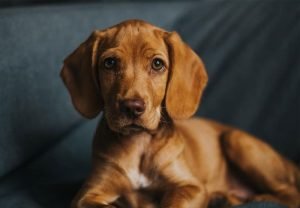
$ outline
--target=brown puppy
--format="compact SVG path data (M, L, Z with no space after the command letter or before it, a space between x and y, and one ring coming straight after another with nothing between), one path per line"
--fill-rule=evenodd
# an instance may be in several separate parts
M197 109L201 96L207 82L207 75L202 61L180 38L176 32L168 32L139 20L129 20L102 31L96 31L65 60L61 75L69 91L75 108L85 117L92 118L103 110L103 115L96 132L93 147L93 167L90 175L72 203L72 208L111 207L153 207L158 206L164 208L202 208L224 202L224 206L235 205L252 200L267 200L280 203L295 208L300 207L300 171L291 163L278 154L268 145L248 134L236 129L203 119L190 119Z

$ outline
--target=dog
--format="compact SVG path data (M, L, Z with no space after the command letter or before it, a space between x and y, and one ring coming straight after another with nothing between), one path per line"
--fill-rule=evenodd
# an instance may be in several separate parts
M103 112L94 137L92 159L92 170L86 181L71 204L72 208L124 207L201 208L218 206L225 207L242 204L251 201L271 201L293 208L300 208L300 172L297 166L282 156L265 143L246 132L206 119L191 118L197 109L208 79L204 64L192 49L184 43L176 32L168 32L141 20L127 20L104 30L96 31L71 54L65 60L60 74L70 94L71 100L78 112L85 117L92 118Z

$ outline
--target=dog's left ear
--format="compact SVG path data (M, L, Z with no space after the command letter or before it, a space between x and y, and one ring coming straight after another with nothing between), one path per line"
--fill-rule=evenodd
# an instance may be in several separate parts
M188 46L182 41L180 37L176 32L171 32L173 33L168 33L165 39L168 48L170 60L170 66L169 79L167 88L165 101L166 103L166 109L170 117L174 119L185 119L191 117L196 111L200 102L200 99L202 95L208 79L208 77L203 63L197 54Z
M97 116L99 112L103 109L103 102L100 90L100 86L97 85L96 70L96 57L100 40L102 35L100 31L96 31L91 34L89 38L84 42L71 54L64 60L64 65L61 71L61 76L69 92L74 106L78 112L85 117L90 118Z

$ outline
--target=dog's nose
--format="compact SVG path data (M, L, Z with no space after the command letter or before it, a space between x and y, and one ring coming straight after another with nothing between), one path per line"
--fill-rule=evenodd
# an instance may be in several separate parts
M122 100L120 103L120 111L125 114L125 115L129 117L134 118L141 116L144 113L145 109L145 104L143 100L139 99L125 99L127 100Z

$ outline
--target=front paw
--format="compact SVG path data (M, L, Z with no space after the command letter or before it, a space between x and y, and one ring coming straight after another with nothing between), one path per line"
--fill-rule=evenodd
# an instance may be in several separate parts
M79 205L73 206L70 207L74 208L120 208L114 205L106 205L91 203L89 204L88 203Z
M85 200L81 200L77 202L74 202L72 203L71 208L119 208L119 206L112 204L106 204L98 202Z
M231 207L231 205L226 195L220 192L217 192L213 193L210 197L208 207L209 208L226 208Z
M94 208L118 208L117 206L113 205L98 205ZM95 207L91 207L93 208Z

